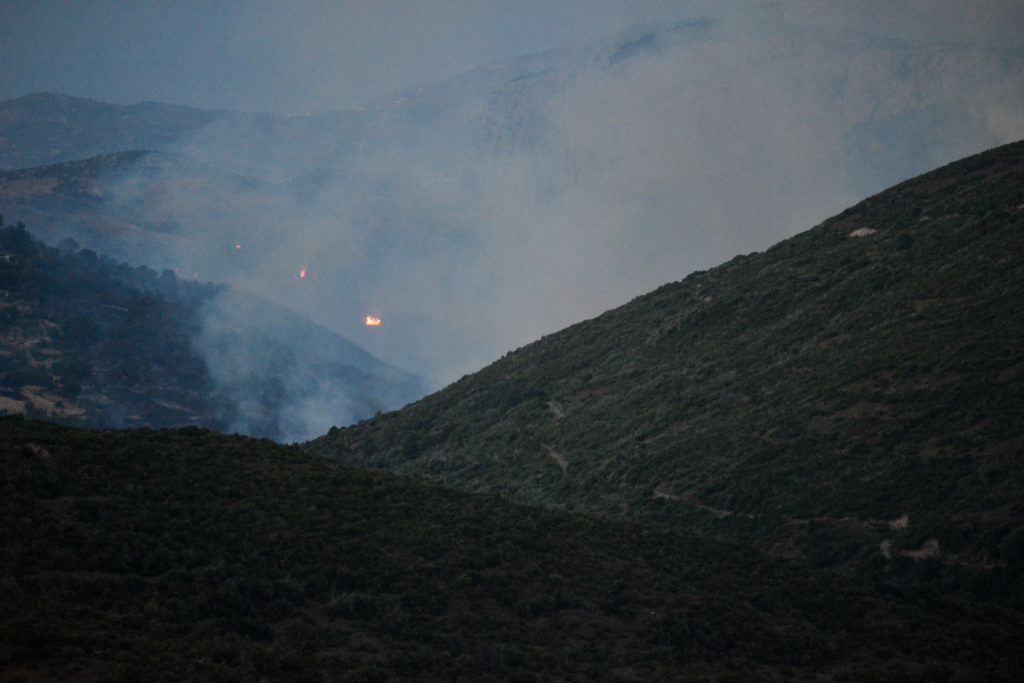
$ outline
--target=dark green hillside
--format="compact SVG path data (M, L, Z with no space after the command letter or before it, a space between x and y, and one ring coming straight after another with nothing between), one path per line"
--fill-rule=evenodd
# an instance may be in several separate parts
M864 570L893 586L917 586L931 595L956 594L968 602L990 598L1024 608L1024 466L1024 143L1015 143L960 161L882 192L797 237L656 290L604 315L543 338L410 407L329 434L311 443L309 449L352 463L420 474L466 489L499 492L513 500L662 522L822 565Z
M7 418L0 420L3 492L0 498L0 678L7 680L390 680L396 678L455 681L796 679L843 680L1013 680L1021 671L1021 625L989 608L955 610L885 595L758 553L665 530L510 505L497 497L455 492L377 472L356 470L270 442L218 435L191 427L175 431L91 431Z

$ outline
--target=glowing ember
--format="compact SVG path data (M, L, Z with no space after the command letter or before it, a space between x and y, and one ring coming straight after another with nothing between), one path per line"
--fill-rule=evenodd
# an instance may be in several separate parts
M299 273L300 278L305 278L307 273L306 269L302 269Z
M377 317L367 315L365 319L365 325L370 326L379 326L381 323L381 319Z
M241 249L241 245L240 244L236 244L235 246L236 250L240 250Z

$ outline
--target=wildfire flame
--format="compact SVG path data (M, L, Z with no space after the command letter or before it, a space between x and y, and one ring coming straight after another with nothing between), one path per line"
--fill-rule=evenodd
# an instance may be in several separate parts
M365 325L370 326L379 326L381 323L381 319L373 316L367 315L365 319Z
M299 273L299 277L301 278L305 278L307 273L306 269L301 269Z

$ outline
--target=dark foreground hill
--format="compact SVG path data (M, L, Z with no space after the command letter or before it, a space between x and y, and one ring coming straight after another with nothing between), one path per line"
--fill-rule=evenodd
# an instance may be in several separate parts
M227 286L180 279L172 271L128 266L66 241L57 249L38 243L21 224L5 227L0 217L0 413L24 413L37 418L93 427L143 426L166 427L190 424L282 440L305 439L328 428L321 414L353 420L399 406L425 393L425 383L417 376L384 363L356 345L290 311L230 290Z
M882 593L797 564L664 529L508 504L497 497L454 492L381 472L355 470L272 442L220 435L198 429L93 431L0 418L0 455L3 474L0 501L0 678L7 680L467 680L482 681L601 680L1013 680L1022 671L1020 622L989 607L973 608Z
M962 160L882 192L797 237L656 290L606 314L543 338L404 410L332 432L309 445L311 450L352 463L421 474L463 489L499 492L511 500L668 523L672 526L867 575L894 586L1024 607L1024 466L1024 143L1013 144Z

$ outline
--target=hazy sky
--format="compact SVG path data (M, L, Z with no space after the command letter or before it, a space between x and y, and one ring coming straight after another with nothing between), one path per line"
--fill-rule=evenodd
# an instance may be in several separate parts
M762 12L810 23L843 24L883 33L1016 45L1024 34L1024 3L1018 0L944 1L859 0L839 2L719 2L668 0L253 0L3 0L0 4L0 100L45 90L123 104L147 100L203 107L304 114L359 105L388 92L446 76L501 58L596 39L635 23L680 19L706 12L756 5Z

